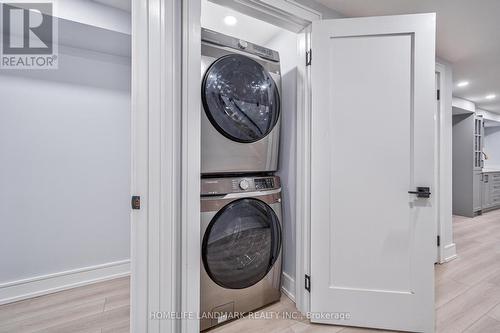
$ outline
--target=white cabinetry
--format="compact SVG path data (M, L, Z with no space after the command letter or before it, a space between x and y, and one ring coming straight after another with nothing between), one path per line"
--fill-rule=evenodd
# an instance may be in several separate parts
M476 213L482 210L482 191L481 187L482 183L481 180L483 176L482 172L480 171L476 171L474 172L473 183L473 212Z
M474 121L474 170L480 170L484 167L483 152L484 130L484 125L483 116L479 115L476 115Z
M500 172L484 172L482 179L482 210L489 210L496 209L500 208Z
M481 178L482 182L482 209L486 210L490 208L491 207L490 182L489 183L490 174L486 173L484 173Z
M472 217L481 213L483 206L482 198L483 194L482 185L483 152L484 124L482 115L468 114L453 115L453 214Z

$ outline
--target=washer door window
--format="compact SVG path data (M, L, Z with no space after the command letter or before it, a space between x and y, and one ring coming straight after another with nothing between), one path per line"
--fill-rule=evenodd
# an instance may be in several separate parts
M243 143L256 142L269 134L278 121L280 109L280 99L276 84L268 72L257 62L245 56L235 54L222 57L217 60L210 66L205 74L202 86L202 101L207 116L214 127L222 134L231 140Z
M202 246L202 257L206 271L213 281L224 288L239 289L250 287L260 281L270 270L278 257L281 246L281 229L279 221L273 210L265 203L256 199L245 198L231 202L219 211L211 221L204 235Z

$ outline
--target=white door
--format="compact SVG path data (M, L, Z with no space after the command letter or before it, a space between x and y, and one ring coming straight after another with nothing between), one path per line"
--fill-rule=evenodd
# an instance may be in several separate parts
M432 198L420 198L408 192L420 187L430 187L431 193L434 183L435 46L435 14L430 14L408 15L317 21L312 24L312 61L311 198L311 309L313 322L423 332L434 332L434 264L436 240L436 216Z

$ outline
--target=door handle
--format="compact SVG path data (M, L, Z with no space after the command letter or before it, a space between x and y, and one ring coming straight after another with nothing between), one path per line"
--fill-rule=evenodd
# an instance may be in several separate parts
M417 198L429 198L431 194L430 189L429 187L417 187L417 191L408 191L409 194L416 194Z

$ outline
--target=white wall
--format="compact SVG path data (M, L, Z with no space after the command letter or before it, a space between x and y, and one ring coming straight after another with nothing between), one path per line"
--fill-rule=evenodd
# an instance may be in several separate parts
M124 10L119 9L96 2L92 0L54 0L53 15L66 20L85 24L100 28L127 34L131 34L131 13ZM123 1L131 1L129 0L120 0Z
M29 282L37 277L59 275L62 271L87 270L117 263L125 270L130 256L130 223L130 58L114 56L61 46L59 50L59 69L44 71L0 71L0 228L0 299L19 297L18 293L37 293L41 290L26 289L7 292L1 288L9 288L26 278Z
M294 282L295 278L296 230L295 211L296 207L295 201L296 185L296 127L297 65L299 60L297 51L298 35L294 33L283 30L280 34L276 36L264 46L279 51L280 56L282 79L282 88L281 99L282 103L281 114L282 119L280 144L279 169L278 174L281 178L282 182L283 234L284 234L283 251L283 269L284 273L283 286L290 292L294 294L295 292Z
M330 19L341 18L345 17L345 16L338 12L322 4L315 1L307 0L294 0L297 2L305 6L313 9L321 13L323 19Z

